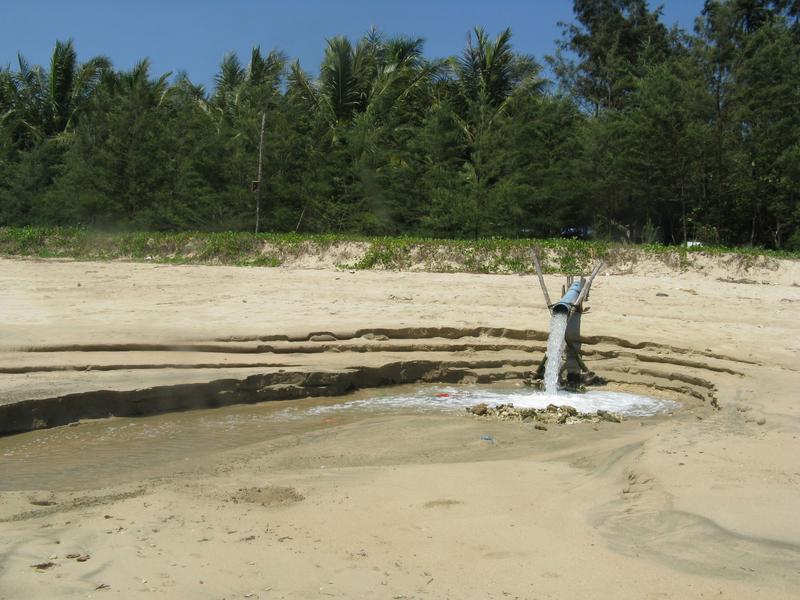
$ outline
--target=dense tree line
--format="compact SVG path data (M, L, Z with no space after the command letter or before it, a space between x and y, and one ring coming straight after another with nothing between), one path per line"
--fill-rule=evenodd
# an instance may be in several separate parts
M72 42L57 42L47 68L19 61L0 70L0 225L38 224L170 230L253 229L256 202L260 204L262 230L451 236L552 236L565 226L591 226L598 235L635 241L678 243L691 238L714 243L800 249L800 0L707 0L693 32L667 28L646 0L574 0L575 22L563 26L563 35L549 63L552 81L545 81L543 64L514 50L509 29L494 37L476 27L458 55L444 59L426 59L419 37L387 37L373 30L355 43L343 37L328 39L323 62L315 77L277 50L266 54L256 47L246 62L231 54L221 62L212 91L194 84L184 75L154 75L145 59L129 71L116 70L103 56L79 62ZM262 119L264 127L262 184L255 186Z

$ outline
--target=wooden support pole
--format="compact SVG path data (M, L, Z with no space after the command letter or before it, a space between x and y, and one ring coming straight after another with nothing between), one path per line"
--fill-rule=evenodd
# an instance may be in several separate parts
M583 372L588 372L589 370L587 366L583 360L581 354L575 347L572 342L566 341L566 345L574 352L574 356L579 366Z
M604 264L601 260L595 267L587 280L580 293L576 301L573 306L573 312L576 308L580 309L581 305L588 295L592 283L594 279L601 269Z
M548 291L545 284L539 259L536 250L533 250L532 254L535 267L540 285L543 293L547 308L549 310L552 303L551 302Z
M586 287L587 288L586 293L584 300L588 300L591 289L592 284L595 277L605 265L603 261L600 261L597 266L596 266L592 276L587 280Z
M265 113L262 113L260 132L259 144L258 165L257 178L252 187L256 202L255 229L255 233L259 233L260 207L260 191L262 175L262 167L263 145L265 125Z
M547 353L545 352L542 359L537 367L536 371L534 373L534 378L539 379L544 379L545 372L547 360Z

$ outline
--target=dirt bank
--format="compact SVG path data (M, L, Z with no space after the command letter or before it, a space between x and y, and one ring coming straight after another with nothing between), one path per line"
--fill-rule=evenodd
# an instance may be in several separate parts
M231 598L379 597L398 598L620 598L677 597L790 598L800 585L800 475L797 471L799 407L800 271L796 262L783 261L757 272L712 263L693 270L617 268L598 278L583 325L587 363L616 386L679 396L685 407L671 418L557 426L542 432L525 423L482 420L467 416L395 416L326 423L218 455L211 463L174 466L113 488L53 492L45 479L37 488L0 493L0 598L98 595L104 590L130 597L149 591L168 597ZM412 273L0 260L0 406L7 431L59 424L84 415L131 414L244 401L344 393L355 387L421 381L516 382L542 357L549 317L530 276Z

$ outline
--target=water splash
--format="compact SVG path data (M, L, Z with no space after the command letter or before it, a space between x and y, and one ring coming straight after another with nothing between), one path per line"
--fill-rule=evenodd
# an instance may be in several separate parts
M544 381L545 385L545 392L549 395L555 395L558 391L558 383L561 360L568 318L568 313L559 312L552 315L547 348L547 358Z
M671 411L680 407L676 402L610 390L596 390L584 393L559 392L557 396L529 389L496 389L478 386L454 387L426 387L411 392L399 393L388 390L374 390L374 396L328 405L317 406L300 411L289 408L276 415L281 418L301 418L307 415L328 415L332 413L369 411L404 412L460 412L482 402L494 407L499 404L512 404L518 408L530 408L545 409L549 404L568 405L583 413L593 413L600 409L630 417L646 417Z

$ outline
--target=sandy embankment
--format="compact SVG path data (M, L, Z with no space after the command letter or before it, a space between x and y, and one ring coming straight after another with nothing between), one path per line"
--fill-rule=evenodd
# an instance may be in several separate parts
M189 464L166 466L156 475L113 487L53 492L43 480L39 489L0 492L0 598L159 594L165 597L230 598L384 597L389 598L652 598L663 597L792 598L800 587L800 489L799 450L800 266L792 261L744 274L700 258L694 268L682 274L660 265L638 265L632 273L599 277L584 324L586 359L595 371L626 386L655 385L685 402L673 417L534 430L528 424L488 422L473 418L401 416L327 423ZM212 379L229 381L203 401L208 404L306 394L310 387L327 394L353 383L389 383L422 378L471 381L517 378L541 357L548 318L533 277L261 269L0 260L0 403L39 411L29 424L46 425L58 406L79 405L90 391L93 405L158 407L176 397L189 405ZM195 384L171 396L166 385ZM482 443L481 434L491 434L498 444Z

